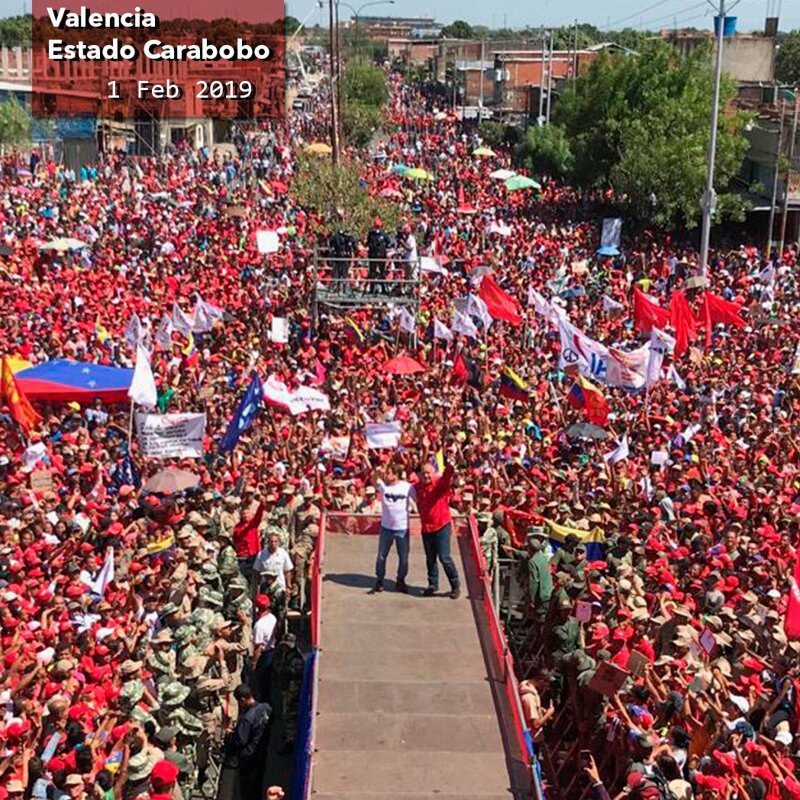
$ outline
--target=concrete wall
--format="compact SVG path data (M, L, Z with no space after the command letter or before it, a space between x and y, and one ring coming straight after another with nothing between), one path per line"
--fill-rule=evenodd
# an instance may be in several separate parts
M772 82L774 78L776 42L774 38L754 35L738 35L725 40L723 51L723 70L740 82ZM683 34L679 33L664 37L674 45L684 57L697 49L710 43L712 35Z

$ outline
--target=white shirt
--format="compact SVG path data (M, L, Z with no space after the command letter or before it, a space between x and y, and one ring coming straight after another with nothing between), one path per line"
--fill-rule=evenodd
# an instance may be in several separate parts
M409 498L416 500L416 493L414 488L408 481L400 480L390 486L381 481L377 481L381 500L381 523L382 527L392 530L407 532L409 527Z
M274 571L277 575L277 582L280 587L285 589L286 585L284 573L294 569L291 558L286 550L280 546L272 554L268 548L264 548L258 555L254 563L254 570L259 573L270 572Z
M263 645L265 650L269 650L274 649L275 643L275 631L277 624L277 619L275 615L269 612L257 620L253 627L254 643L256 646Z

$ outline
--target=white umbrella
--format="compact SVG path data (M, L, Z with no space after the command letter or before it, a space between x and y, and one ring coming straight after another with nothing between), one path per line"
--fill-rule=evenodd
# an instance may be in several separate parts
M75 238L56 238L43 245L38 249L43 250L52 250L60 252L63 252L71 250L77 250L88 247L88 243L82 241Z
M518 174L514 171L502 168L500 168L490 173L489 176L491 178L504 181Z

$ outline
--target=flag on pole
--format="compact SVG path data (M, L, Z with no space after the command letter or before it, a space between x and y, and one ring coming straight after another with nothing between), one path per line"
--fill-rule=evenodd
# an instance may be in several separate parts
M414 317L406 308L401 308L397 314L398 324L400 329L408 333L414 333L416 329L416 322Z
M137 355L135 367L131 384L128 390L128 395L132 402L145 407L154 408L157 404L157 390L150 363L150 355L141 344L137 348Z
M573 384L567 396L568 403L574 408L583 410L587 419L590 423L602 426L607 423L610 408L601 391L580 374L577 381Z
M206 332L211 330L216 321L223 319L224 314L221 309L206 302L198 295L195 306L193 317L193 323L192 328L193 332Z
M524 401L528 400L530 396L528 388L520 376L509 367L507 365L504 369L500 379L500 395L510 399Z
M103 565L96 576L92 577L86 572L81 573L81 579L84 584L88 586L92 594L96 595L102 598L107 586L115 580L114 547L108 547Z
M173 322L171 317L169 314L165 313L160 321L155 334L155 340L164 350L169 350L172 344Z
M670 309L660 307L655 299L644 293L638 287L634 287L633 294L633 310L634 326L637 331L647 333L655 326L663 329L670 321Z
M193 319L181 309L177 302L174 302L172 309L172 325L174 330L187 337L191 334L194 323Z
M143 338L143 326L138 314L134 312L124 333L124 339L132 351L136 351Z
M348 340L362 350L366 348L366 340L361 330L355 321L350 317L346 315L345 320L344 333Z
M493 319L507 322L514 326L522 325L523 320L519 312L519 305L516 300L503 290L497 283L490 273L483 277L479 291L480 298L484 301L489 313Z
M479 331L471 318L467 315L455 310L452 325L452 331L463 335L473 339L478 339L479 335Z
M616 448L603 456L606 463L615 464L629 457L629 445L627 436L625 433L617 443Z
M673 353L675 348L676 342L674 337L654 326L651 330L651 335L649 345L649 355L647 367L647 378L646 385L649 387L658 383L661 378L663 363L665 356Z
M233 416L226 432L222 438L219 447L224 452L229 452L234 449L241 435L251 426L257 415L260 408L263 396L263 389L261 381L257 374L253 373L248 387Z
M609 296L604 294L602 298L602 310L607 313L615 315L623 312L625 308L623 304L617 301Z
M472 294L457 299L453 302L456 310L469 317L477 318L480 321L485 333L492 324L492 317L485 302L479 296Z
M453 337L451 330L436 318L434 318L433 323L432 332L433 338L448 342L452 341Z
M41 421L41 417L32 406L24 394L19 388L12 370L12 362L8 356L2 358L2 372L0 394L5 400L8 405L11 416L27 436L37 423Z

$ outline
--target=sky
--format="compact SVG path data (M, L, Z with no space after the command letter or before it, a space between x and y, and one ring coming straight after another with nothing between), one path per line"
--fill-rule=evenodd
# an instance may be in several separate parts
M395 0L394 4L374 5L364 13L378 15L391 14L399 16L434 16L440 22L446 23L462 18L471 23L497 28L506 26L516 28L528 26L535 28L572 24L575 19L596 25L599 29L629 27L653 30L672 26L711 28L713 14L708 0L606 0L601 3L596 0L538 0L535 4L518 0L495 0L491 3L474 0L438 0L433 13L430 0ZM730 13L739 18L738 29L742 31L762 30L766 15L779 16L781 30L800 28L800 0L741 0ZM308 24L327 24L327 8L319 11L317 0L287 0L287 12L302 20L308 15ZM0 17L30 11L31 0L0 0ZM147 10L147 0L130 0L131 10L136 4ZM102 1L82 0L91 9L103 5ZM340 7L340 17L345 20L349 13L346 7ZM39 0L40 5L51 5L51 0ZM349 4L356 8L363 5L354 0ZM52 0L54 6L59 0Z
M602 29L608 26L612 28L630 27L654 30L673 26L684 27L711 28L713 12L707 0L605 0L601 3L596 0L539 0L535 3L512 0L495 0L491 4L475 0L440 0L434 5L428 0L395 0L394 4L373 5L364 14L408 16L435 16L437 21L446 23L458 19L495 28L507 26L512 28L569 25L577 18L579 22L588 22ZM729 14L739 17L738 31L762 30L766 16L779 16L781 30L800 28L800 0L741 0ZM288 0L288 13L302 20L316 5L314 0ZM327 9L311 13L308 23L326 24ZM348 11L340 8L340 18L346 18ZM358 8L360 4L354 0L351 5ZM1 7L9 0L0 0Z

